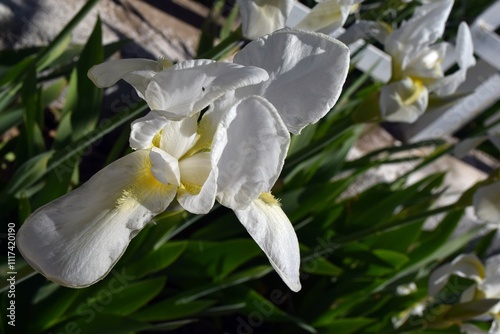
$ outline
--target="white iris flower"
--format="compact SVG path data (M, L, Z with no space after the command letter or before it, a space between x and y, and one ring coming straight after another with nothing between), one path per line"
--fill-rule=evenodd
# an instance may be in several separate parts
M473 45L470 31L465 22L461 24L458 31L456 42L455 56L460 69L449 76L444 76L441 65L448 47L447 43L435 43L443 34L448 17L454 2L453 0L435 0L417 8L409 21L403 23L400 28L384 36L384 27L376 31L376 37L381 38L386 50L392 57L392 75L391 82L382 89L380 103L382 117L388 121L413 123L426 111L430 92L440 96L445 96L454 93L460 84L465 80L467 69L475 64L475 60L473 56Z
M145 62L147 70L142 69L138 61L116 61L95 66L89 76L100 86L113 85L120 77L132 83L153 110L132 124L130 143L134 152L110 164L77 189L37 210L25 221L18 234L18 246L25 259L37 270L51 280L68 287L85 287L103 278L123 254L130 240L156 215L162 212L175 200L188 212L200 214L209 212L215 201L233 210L240 221L269 258L271 264L292 291L300 290L299 274L300 258L298 242L292 225L270 192L282 169L290 140L289 132L298 134L302 128L317 121L331 109L339 97L349 66L349 50L344 44L321 34L282 30L252 42L235 56L234 63L219 63L208 60L186 61L160 70L155 62ZM208 108L199 121L201 111ZM133 83L131 77L140 79Z

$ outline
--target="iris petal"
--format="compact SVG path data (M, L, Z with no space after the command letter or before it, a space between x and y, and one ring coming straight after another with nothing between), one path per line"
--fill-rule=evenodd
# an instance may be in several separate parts
M175 196L175 188L163 185L151 175L147 151L140 150L132 153L110 164L77 189L36 210L25 222L20 229L17 236L18 248L24 257L32 266L49 279L67 287L84 287L90 285L103 278L112 268L122 255L132 238L156 215L164 211Z

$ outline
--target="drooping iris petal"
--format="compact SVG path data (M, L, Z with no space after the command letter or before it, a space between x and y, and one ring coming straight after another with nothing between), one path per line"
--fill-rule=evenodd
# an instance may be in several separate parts
M462 22L459 27L458 31L455 51L455 55L459 69L455 72L437 81L432 85L430 86L430 90L440 96L444 96L452 94L456 91L460 84L464 82L466 78L466 74L468 69L476 64L474 56L474 50L472 38L468 25L464 22Z
M388 121L399 122L413 123L426 111L428 103L428 93L427 89L422 82L414 81L409 78L402 79L404 80L391 83L382 88L380 99L380 108L383 119Z
M129 143L132 149L136 150L139 149L147 149L151 148L154 144L154 140L157 135L169 121L164 117L153 111L147 114L147 115L136 120L132 122L131 127L131 132L129 140ZM159 143L160 141L160 137L157 137Z
M393 62L396 62L401 68L405 68L414 55L419 54L423 48L436 42L443 34L447 20L454 2L454 0L437 0L430 3L417 7L412 18L408 21L403 23L400 27L387 37L385 45L385 49L393 58Z
M491 224L500 225L500 180L489 185L479 188L474 195L473 201L476 215L477 215L479 219L487 223Z
M254 41L249 44L235 56L234 62L248 66L256 66L265 69L269 74L270 78L261 84L246 88L241 90L240 94L247 96L252 94L263 96L272 103L279 113L291 133L298 134L306 126L316 122L328 112L336 102L340 94L347 75L349 64L349 49L342 43L323 34L285 29Z
M239 6L242 23L243 35L249 39L255 39L285 27L286 20L293 6L293 0L236 0Z
M260 68L229 63L215 62L201 64L198 60L178 64L155 75L147 88L145 96L150 108L156 110L169 119L176 120L191 116L201 111L216 99L220 97L227 92L248 85L256 84L268 78L267 72Z
M231 122L227 125L227 135L229 139L223 150L221 157L218 163L218 201L223 205L232 209L242 209L246 207L263 192L269 191L276 181L282 169L290 141L289 132L274 107L266 100L260 97L255 96L240 101L232 107L231 111L236 113L233 120L222 119L221 123Z
M132 238L156 215L164 211L175 195L175 188L163 185L151 175L147 150L140 150L132 153L112 163L100 171L84 184L75 190L36 210L24 223L17 234L17 245L24 258L38 271L51 280L67 287L84 287L90 285L103 278L111 269L121 256Z
M451 263L444 264L433 271L429 277L429 295L436 296L439 292L447 283L450 276L454 275L474 280L479 283L485 276L485 268L475 254L463 254L454 259Z
M296 234L291 223L275 199L269 194L264 194L250 203L246 209L234 211L239 220L244 226L252 237L264 252L268 258L272 266L291 290L296 292L301 289L299 278L300 258L299 246Z
M156 74L158 67L157 61L146 59L119 59L96 65L89 69L88 76L96 86L103 88L113 86L118 80L123 79L133 86L137 91L140 97L144 97L144 92L152 77Z

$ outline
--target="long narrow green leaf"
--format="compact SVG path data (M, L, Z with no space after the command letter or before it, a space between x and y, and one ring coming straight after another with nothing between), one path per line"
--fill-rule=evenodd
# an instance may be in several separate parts
M23 59L18 63L4 72L0 78L0 87L4 86L4 85L8 84L12 85L14 81L20 77L26 70L29 65L33 63L34 59L33 57L28 57ZM12 87L8 88L12 89ZM2 109L1 107L0 110Z
M9 183L4 192L11 195L16 194L26 189L31 186L49 172L58 168L64 168L64 163L68 160L77 157L92 144L107 134L123 124L137 117L140 113L146 109L146 105L141 102L138 106L131 110L123 112L113 117L96 129L80 140L57 151L53 150L44 153L34 157L21 166L16 172Z
M34 146L33 148L35 126L36 122L37 104L38 97L37 90L35 66L33 64L28 67L25 78L23 82L23 87L21 92L24 109L23 117L24 123L24 132L25 144L23 152L29 157L33 156L34 152Z
M237 3L235 3L225 21L221 30L219 37L222 40L226 39L230 34L235 22L238 17L239 13L239 7Z
M54 155L54 151L49 151L35 156L27 161L21 166L17 169L7 187L5 188L4 193L13 196L19 196L19 193L25 190L39 180L47 171L48 162L53 155Z
M21 83L17 83L10 86L8 87L2 91L0 91L0 113L4 112L5 108L6 108L10 105L17 95L21 89L22 85Z
M71 33L74 29L84 18L90 11L98 2L100 0L89 0L71 20L49 45L40 52L37 57L37 69L40 70L51 64L52 61L56 59L65 50L61 47L66 44Z
M71 39L70 35L68 35L61 39L59 43L55 44L53 48L41 58L39 56L39 60L37 63L37 70L41 71L51 64L57 59L62 56L67 49L68 49Z
M73 140L77 140L94 129L98 121L102 100L102 89L95 86L91 80L87 77L87 73L90 67L103 61L102 37L101 22L98 18L93 31L88 40L80 56L77 66L77 86L78 88L77 103L73 111L71 120L72 130L72 136Z
M15 109L0 114L0 134L4 133L8 130L22 123L23 115L23 110L21 109Z

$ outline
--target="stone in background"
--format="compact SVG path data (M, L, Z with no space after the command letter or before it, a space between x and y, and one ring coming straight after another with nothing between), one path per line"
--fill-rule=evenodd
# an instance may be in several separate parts
M193 1L183 0L168 1L110 0L101 0L73 32L72 39L73 43L84 44L92 30L98 14L103 23L103 38L105 43L127 38L132 41L122 51L122 57L137 57L156 58L162 56L178 61L193 58L200 34L199 28L208 12L207 8ZM69 1L61 0L3 0L0 4L0 49L13 48L19 48L45 45L53 39L87 1L81 0L73 0Z

